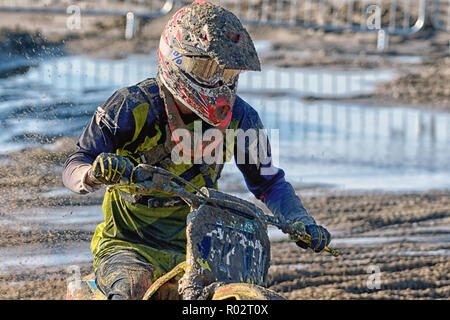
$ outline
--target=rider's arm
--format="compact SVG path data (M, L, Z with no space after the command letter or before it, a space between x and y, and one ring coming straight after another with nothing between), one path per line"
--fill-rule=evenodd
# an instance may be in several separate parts
M97 108L93 116L77 142L77 150L69 156L65 164L62 176L63 182L66 187L74 192L83 194L97 190L100 187L89 182L87 178L87 173L96 157L102 152L113 153L119 146L124 144L132 136L134 129L134 121L130 121L132 116L130 110L130 104L126 94L126 89L121 89L115 93L103 104Z
M250 143L244 145L241 143L235 143L234 155L237 166L242 173L249 191L251 192L266 205L273 214L277 216L282 216L286 219L292 221L300 221L306 224L315 224L314 218L308 214L300 199L296 194L291 184L285 180L285 174L282 169L274 167L271 160L270 145L265 152L261 153L251 147L258 148L258 143ZM234 111L238 112L242 112L240 127L244 132L247 130L264 130L264 127L256 111L250 106L238 97L236 102ZM258 154L256 165L249 160L251 154ZM240 163L239 158L239 152L245 152L245 163Z

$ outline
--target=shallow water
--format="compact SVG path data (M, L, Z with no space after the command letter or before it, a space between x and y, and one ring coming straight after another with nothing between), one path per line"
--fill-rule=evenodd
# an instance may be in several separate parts
M282 69L266 66L261 73L243 73L240 79L239 94L258 111L270 135L274 132L277 136L271 138L275 163L285 170L288 178L294 184L322 184L341 189L421 190L450 187L450 159L449 155L450 135L450 114L412 109L403 106L393 107L372 107L341 101L307 101L300 99L305 96L324 97L346 97L372 93L377 83L392 79L396 75L392 70L346 71L307 69ZM118 88L135 83L156 74L156 55L132 56L124 60L109 61L80 57L61 57L48 60L29 70L26 74L0 80L0 151L5 152L19 149L26 145L48 143L59 137L79 135L89 120L94 110ZM232 166L226 166L225 171L237 177L240 173ZM263 42L256 46L262 51L267 50L268 44Z
M6 227L11 230L22 231L26 231L41 230L45 231L58 230L62 231L69 230L92 231L99 223L103 221L103 217L102 210L100 205L94 205L90 206L85 206L81 207L77 206L66 206L58 208L36 207L27 209L17 210L11 215L0 217L0 223L2 227Z
M30 270L43 267L67 267L73 265L78 265L88 263L92 261L92 255L89 248L89 243L77 242L66 243L65 241L64 246L44 246L41 244L25 245L18 247L0 248L0 256L2 260L0 264L0 274L12 274L21 273Z

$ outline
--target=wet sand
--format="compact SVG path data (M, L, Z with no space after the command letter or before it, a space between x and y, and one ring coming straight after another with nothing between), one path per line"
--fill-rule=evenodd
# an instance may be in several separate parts
M331 246L340 252L340 257L335 258L325 253L318 254L301 249L287 240L275 239L272 242L271 268L269 272L269 287L289 299L447 299L450 288L450 244L450 208L449 191L418 194L408 194L394 195L390 194L304 198L305 204L318 221L330 228L334 237ZM66 268L38 268L30 272L13 275L0 275L0 298L5 299L65 299L66 281L70 275ZM64 246L66 242L76 241L89 243L92 233L75 230L61 232L53 231L38 233L1 232L4 239L0 246L21 246L29 243ZM91 270L89 263L80 266L82 275L88 274ZM370 278L377 269L379 273L379 288Z
M341 257L335 258L325 253L318 254L298 248L284 237L274 237L272 241L269 287L289 299L448 299L450 290L450 190L434 190L420 193L366 193L348 194L336 193L315 197L302 197L305 206L318 222L328 228L334 237L331 246L341 253ZM400 37L391 37L390 56L416 56L419 48L424 61L413 66L399 62L395 64L389 59L372 60L369 55L376 53L374 34L336 34L304 30L294 33L288 30L250 27L249 31L254 38L272 40L272 48L262 58L263 63L286 67L320 67L325 65L340 68L374 69L383 66L395 67L405 72L405 76L381 88L377 94L368 98L374 105L391 101L406 101L422 108L450 109L448 91L434 89L438 80L448 84L448 58L442 57L448 49L448 35L427 32L413 37L406 42ZM61 181L62 166L68 154L73 150L75 138L70 137L52 141L53 148L26 149L0 156L0 220L18 221L16 225L0 224L0 250L19 253L25 246L61 249L76 243L88 247L95 228L78 224L47 224L45 220L35 224L21 225L15 216L34 208L67 208L66 215L72 217L71 207L100 206L102 199L101 192L85 196L60 192L64 188ZM156 47L163 21L159 19L145 26L140 36L131 41L123 40L122 20L113 19L105 20L100 23L92 18L82 34L69 35L63 30L64 20L58 18L41 30L47 42L38 44L43 51L54 43L63 45L66 53L97 55L120 59L128 52L149 52ZM64 299L69 275L65 267L38 267L31 269L21 268L0 273L0 299ZM426 91L414 92L408 88L418 86L417 77L411 76L425 69L430 71L422 73L420 85ZM91 271L91 263L87 261L79 264L83 276ZM36 18L28 24L28 30L36 30L36 26L42 25L41 18ZM2 16L0 27L6 25L11 16ZM379 284L370 281L379 269ZM296 186L299 195L309 190ZM17 56L24 55L21 46Z
M294 245L285 241L273 241L272 253L271 287L290 299L447 299L450 286L450 278L448 274L450 270L450 201L448 191L436 191L419 194L392 194L337 196L304 199L305 204L320 223L330 227L335 237L332 246L340 252L341 256L337 258L331 257L325 253L317 254L301 251ZM374 281L375 271L379 271L379 287Z

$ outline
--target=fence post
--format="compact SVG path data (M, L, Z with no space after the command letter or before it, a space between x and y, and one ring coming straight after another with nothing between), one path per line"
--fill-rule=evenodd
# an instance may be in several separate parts
M135 31L135 22L136 22L134 13L132 12L128 12L126 15L126 19L125 38L126 40L130 40L133 39Z
M383 29L379 29L378 33L377 34L377 51L382 52L383 52L388 48L389 42L389 34Z

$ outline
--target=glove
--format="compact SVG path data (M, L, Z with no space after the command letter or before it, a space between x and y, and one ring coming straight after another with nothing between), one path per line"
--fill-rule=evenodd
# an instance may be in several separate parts
M130 182L134 166L131 161L127 158L115 154L109 153L102 153L98 155L88 173L88 178L95 184L105 184L109 185L121 183L127 184Z
M308 243L299 239L298 237L292 236L290 234L290 239L296 242L298 246L304 249L310 248L314 250L315 252L319 252L323 250L329 244L331 240L331 236L329 232L323 227L319 225L313 224L304 225L304 224L298 221L293 224L294 230L299 233L307 234L311 236L312 240Z

